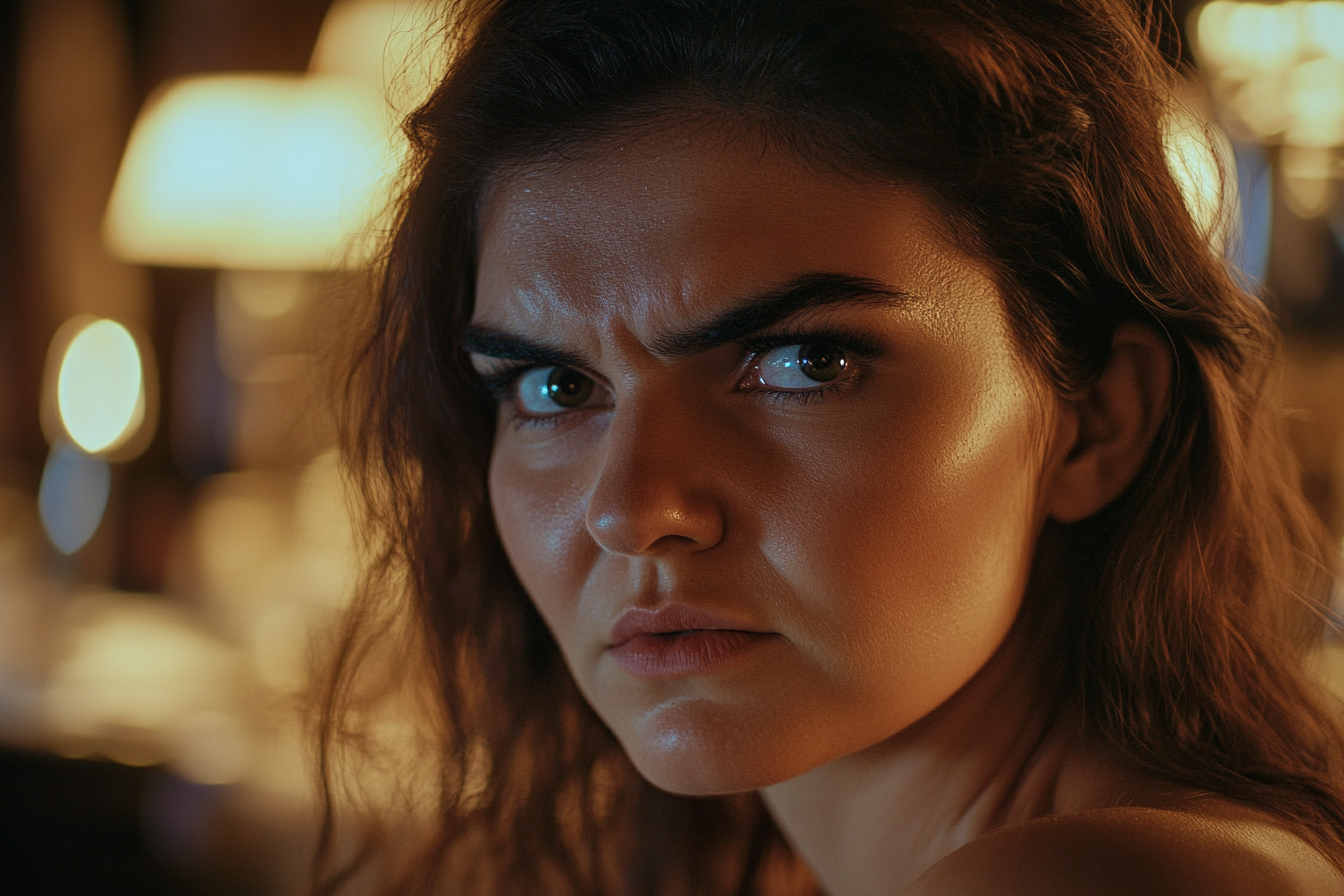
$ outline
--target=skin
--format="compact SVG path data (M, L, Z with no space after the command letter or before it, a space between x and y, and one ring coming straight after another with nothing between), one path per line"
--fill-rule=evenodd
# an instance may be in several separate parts
M583 693L650 782L677 793L708 794L760 789L777 821L831 894L992 892L1006 880L1048 892L1122 857L1121 867L1194 868L1182 892L1220 884L1230 854L1254 848L1275 875L1289 856L1262 818L1134 773L1045 700L1052 671L1040 647L1049 632L1048 580L1031 579L1045 521L1084 518L1112 500L1134 476L1162 416L1171 364L1163 342L1142 326L1120 328L1111 365L1091 395L1067 401L1052 394L1019 355L990 269L949 240L937 202L913 187L852 181L813 169L774 149L709 128L671 128L656 138L600 145L502 175L484 205L474 331L557 352L594 384L587 402L540 415L546 404L504 390L489 481L494 516L513 567L555 636ZM676 602L723 614L770 636L722 669L654 679L629 674L611 656L611 629L623 612ZM882 284L896 297L802 311L745 340L673 353L668 342L798 278L830 273ZM788 390L762 365L765 354L819 332L849 342L846 372L831 383ZM1031 826L1062 815L1086 820L1070 838ZM477 370L495 379L519 363L474 352ZM997 873L1006 861L1024 861L1045 878ZM1122 827L1141 806L1155 815ZM1145 877L1128 883L1163 892Z

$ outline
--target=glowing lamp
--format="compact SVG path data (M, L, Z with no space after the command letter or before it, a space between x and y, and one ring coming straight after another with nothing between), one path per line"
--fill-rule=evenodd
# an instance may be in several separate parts
M222 74L183 79L164 86L147 103L135 124L115 183L105 221L106 238L115 252L127 260L150 264L261 270L317 270L359 266L368 253L370 225L385 203L387 183L401 160L390 138L378 93L356 79L334 75Z
M57 387L58 406L62 422L71 439L87 453L94 454L116 447L136 432L144 420L146 407L146 394L140 354L134 339L126 329L114 321L105 319L95 321L82 328L67 347L59 368Z
M67 555L80 550L97 531L106 509L112 479L108 460L125 461L137 456L152 439L157 407L157 383L152 358L142 353L141 343L120 322L84 315L69 320L56 333L49 348L41 401L43 431L52 445L39 488L39 508L43 525L53 545Z
M390 125L395 129L399 119L420 105L430 94L446 70L448 56L439 33L445 5L444 0L335 0L324 19L310 62L309 70L351 76L374 88L385 102Z

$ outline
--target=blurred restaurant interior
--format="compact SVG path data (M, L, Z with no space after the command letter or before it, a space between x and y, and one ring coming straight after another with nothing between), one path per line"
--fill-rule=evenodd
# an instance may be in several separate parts
M351 307L370 294L366 269L384 224L403 143L396 126L440 72L435 0L29 0L0 6L0 418L0 893L287 894L303 892L316 817L301 702L322 642L357 580L357 541L339 471L329 367ZM1337 538L1344 529L1344 0L1176 2L1161 45L1181 74L1183 109L1169 125L1171 165L1217 248L1234 260L1250 290L1277 309L1286 327L1285 399L1309 497ZM1344 693L1339 636L1322 645L1322 672ZM1231 221L1213 221L1211 198L1230 199ZM1221 182L1209 160L1217 155L1235 176Z

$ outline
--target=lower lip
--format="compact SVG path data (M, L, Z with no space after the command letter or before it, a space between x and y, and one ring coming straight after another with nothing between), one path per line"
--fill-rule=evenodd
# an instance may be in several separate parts
M719 629L705 629L677 633L641 635L617 646L608 648L608 652L617 666L633 676L654 679L668 679L712 672L726 668L775 637L772 633Z

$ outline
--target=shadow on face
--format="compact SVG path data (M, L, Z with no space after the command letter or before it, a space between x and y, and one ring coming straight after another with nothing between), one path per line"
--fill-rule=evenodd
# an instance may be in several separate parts
M780 150L701 129L671 127L660 135L593 146L564 162L520 166L498 180L484 210L476 308L468 341L474 364L499 396L501 408L490 475L491 502L508 558L559 643L580 688L647 778L672 792L715 793L764 787L886 739L935 709L965 685L999 648L1018 613L1044 511L1041 484L1058 463L1055 404L1015 347L998 290L986 268L950 242L938 204L911 186L858 182L813 170Z

